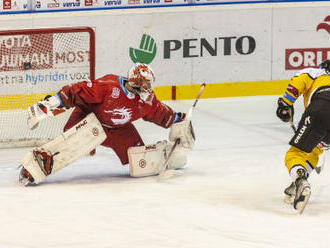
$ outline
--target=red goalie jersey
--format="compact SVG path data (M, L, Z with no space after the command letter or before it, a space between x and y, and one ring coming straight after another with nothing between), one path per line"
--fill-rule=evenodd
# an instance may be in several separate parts
M67 108L75 108L64 128L66 130L73 126L92 112L95 114L102 125L107 135L107 139L101 145L112 148L116 153L123 164L127 164L128 160L127 149L132 146L140 146L144 144L138 132L132 123L134 121L141 118L166 128L171 126L176 117L176 113L169 107L158 100L153 91L146 101L142 101L140 97L128 91L124 86L124 82L125 78L115 75L107 75L96 80L81 82L63 87L59 94L62 101L62 105Z

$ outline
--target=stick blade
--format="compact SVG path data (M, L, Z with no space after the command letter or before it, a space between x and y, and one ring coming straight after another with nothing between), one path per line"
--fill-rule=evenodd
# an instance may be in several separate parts
M160 173L159 174L157 178L157 181L160 182L163 180L168 179L174 176L174 170L172 169L169 169L165 170Z

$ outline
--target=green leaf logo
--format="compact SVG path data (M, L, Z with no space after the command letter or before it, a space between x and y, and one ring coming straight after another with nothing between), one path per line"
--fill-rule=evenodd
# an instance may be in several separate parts
M140 43L140 45L139 49L131 48L130 46L129 50L129 54L131 59L134 63L141 62L146 64L150 64L154 58L156 54L157 50L156 44L153 38L147 34L143 34Z

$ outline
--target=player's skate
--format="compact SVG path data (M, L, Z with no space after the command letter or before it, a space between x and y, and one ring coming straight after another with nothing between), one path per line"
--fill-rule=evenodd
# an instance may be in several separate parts
M19 175L19 183L23 186L29 186L34 185L34 180L30 174L24 167L21 167Z
M295 198L293 204L294 208L299 211L299 212L301 215L310 197L311 191L310 185L307 180L307 176L308 178L306 171L302 169L298 169L297 173L298 175L298 177L295 182L296 187L296 191Z
M287 187L284 191L285 196L284 201L284 202L289 204L293 204L295 198L296 192L296 187L295 182L292 182L290 186Z

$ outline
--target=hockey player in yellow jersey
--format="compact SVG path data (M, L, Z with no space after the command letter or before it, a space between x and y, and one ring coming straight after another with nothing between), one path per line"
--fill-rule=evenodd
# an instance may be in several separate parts
M310 173L315 169L323 149L329 146L330 142L330 60L326 60L317 68L309 68L299 71L290 81L283 96L278 99L278 105L276 113L279 118L283 121L292 123L294 111L293 105L298 97L303 94L305 110L303 114L293 137L289 143L291 146L287 152L285 158L285 164L293 181L291 185L285 189L286 201L292 203L295 209L302 213L309 199L311 192L311 187L307 180Z

